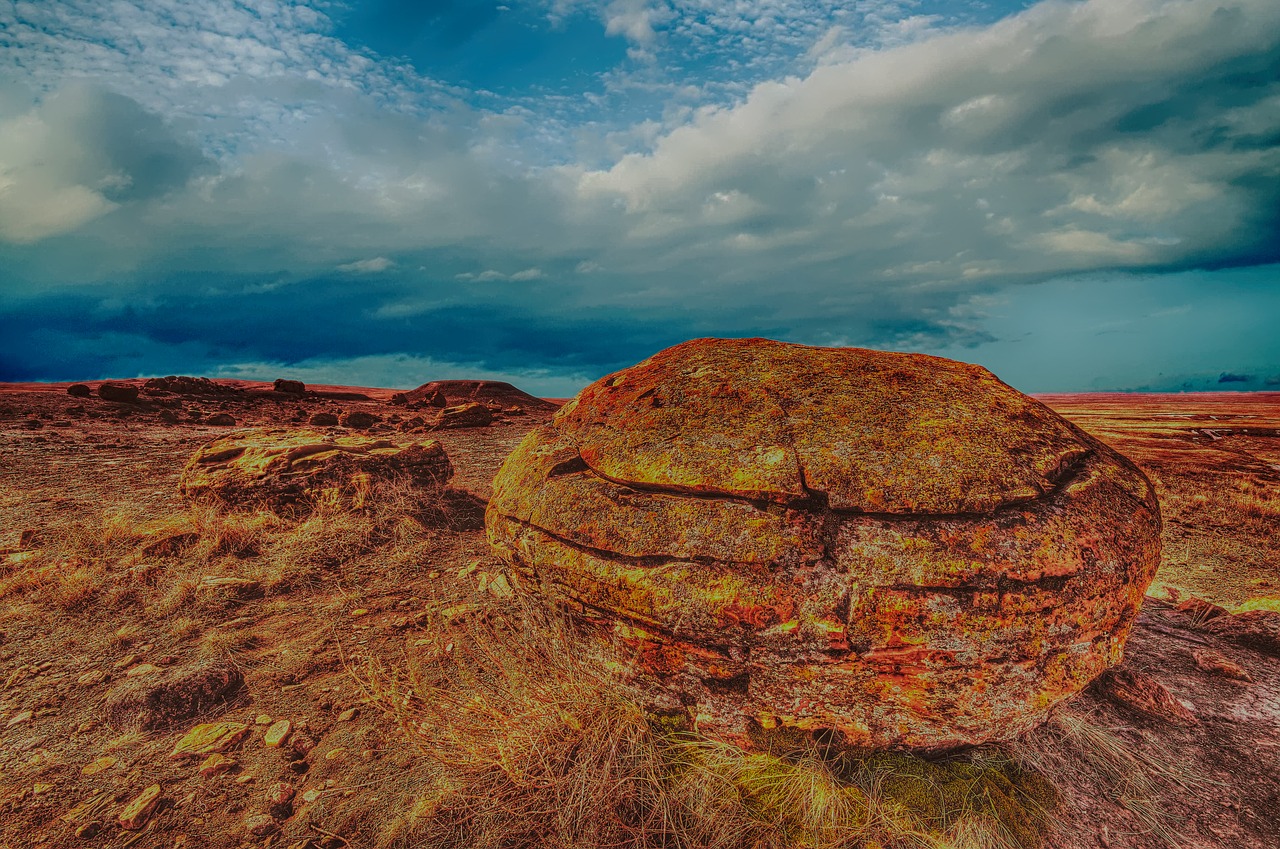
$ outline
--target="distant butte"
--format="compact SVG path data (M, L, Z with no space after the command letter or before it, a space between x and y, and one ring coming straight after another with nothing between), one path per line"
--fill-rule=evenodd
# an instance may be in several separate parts
M474 380L440 380L427 383L405 394L406 400L411 403L424 399L438 391L443 393L450 405L472 402L505 407L519 406L527 410L555 410L559 405L553 402L533 396L506 382Z

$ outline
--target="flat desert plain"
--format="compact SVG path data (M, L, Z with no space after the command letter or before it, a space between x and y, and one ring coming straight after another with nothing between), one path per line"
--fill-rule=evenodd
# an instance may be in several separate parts
M514 824L486 801L554 798L527 771L530 749L513 743L540 715L464 689L507 665L499 644L453 692L423 689L421 656L461 650L478 609L510 602L511 588L484 538L483 511L496 469L529 429L551 414L514 396L487 399L502 412L486 427L433 430L422 415L392 403L390 390L311 386L305 396L286 396L260 384L223 382L230 391L208 396L169 394L126 404L68 395L65 384L0 385L0 847L335 847L567 845L562 804L520 807ZM1049 817L1031 833L975 838L945 805L887 836L818 840L811 824L768 823L741 833L741 845L1152 847L1274 849L1280 842L1280 659L1212 628L1214 621L1239 611L1280 607L1280 393L1174 395L1055 395L1040 400L1136 462L1156 484L1163 515L1163 562L1120 667L1131 686L1095 686L1056 709L1050 723L1010 753L956 753L977 765L1008 755L1055 787ZM316 413L370 412L375 434L439 439L456 469L449 492L426 506L394 487L362 510L289 516L188 504L177 493L182 468L196 448L239 427L301 428ZM569 701L548 708L563 740L582 730L593 706ZM429 723L473 722L477 704L489 711L470 751ZM766 819L766 793L754 784L733 803ZM181 742L203 725L206 747L186 757ZM219 413L232 417L233 427L208 424ZM449 403L466 402L468 394L452 386ZM681 845L669 837L636 845ZM722 834L704 845L733 845ZM539 669L510 671L536 680Z

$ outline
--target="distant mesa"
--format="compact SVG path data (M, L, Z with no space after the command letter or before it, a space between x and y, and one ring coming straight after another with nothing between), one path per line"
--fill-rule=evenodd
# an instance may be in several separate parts
M234 507L305 508L325 503L364 507L375 481L402 478L414 486L432 491L440 489L453 476L453 467L443 447L436 441L407 438L389 439L355 434L338 436L307 430L248 429L201 446L188 462L179 480L179 492L194 501L223 503Z
M411 408L420 409L424 406L456 406L466 403L480 403L497 409L518 406L525 410L552 411L558 408L556 404L531 395L506 382L474 380L443 380L430 382L406 393L396 393L404 400L397 402L394 397L392 403L401 403ZM443 397L443 404L437 395Z
M1017 736L1042 721L1051 707L1121 661L1123 646L1159 561L1160 518L1153 487L1133 463L979 367L924 355L809 347L764 340L702 339L684 343L590 385L521 443L499 470L486 515L488 540L526 590L587 620L657 709L697 713L699 730L739 740L756 728L836 729L853 745L940 750Z

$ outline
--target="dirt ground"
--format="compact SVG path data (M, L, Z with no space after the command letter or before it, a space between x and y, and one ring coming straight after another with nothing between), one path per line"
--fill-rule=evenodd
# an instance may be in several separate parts
M488 579L503 568L486 546L480 513L501 460L548 411L524 410L500 416L489 427L427 432L408 423L413 413L390 403L391 391L322 386L304 397L279 397L265 385L238 383L220 396L143 396L140 405L68 396L65 385L0 385L0 849L59 847L404 846L404 818L421 807L431 768L394 721L372 703L371 672L436 635L424 631L439 611L493 594ZM1096 686L1059 709L1056 721L1026 742L1027 758L1060 777L1058 825L1044 845L1056 847L1230 847L1276 849L1280 837L1280 659L1221 637L1205 625L1218 612L1182 603L1193 596L1232 609L1267 608L1280 591L1280 393L1164 396L1048 396L1041 400L1137 462L1156 484L1164 517L1164 560L1121 667L1159 681L1193 717L1181 722L1139 711ZM406 523L404 517L348 528L319 522L287 528L192 512L176 492L181 469L196 447L233 429L206 423L213 414L228 413L238 426L301 426L312 413L354 410L382 417L374 432L428 436L441 440L455 466L459 508L445 525ZM243 678L228 697L170 725L139 728L128 700L147 685L211 671ZM173 758L174 746L194 724L218 721L244 723L245 737L226 751L231 767L202 774L205 758ZM132 828L121 828L117 812L153 785L157 801ZM1194 654L1210 652L1238 666L1251 681L1203 670ZM1110 746L1151 777L1141 782L1104 763ZM290 733L278 747L265 741L287 719Z

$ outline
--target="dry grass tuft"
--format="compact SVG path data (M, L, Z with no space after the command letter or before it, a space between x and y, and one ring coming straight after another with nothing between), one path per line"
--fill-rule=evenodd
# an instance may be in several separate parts
M434 782L383 833L379 846L486 847L705 847L709 849L792 847L913 847L1009 849L1038 845L1040 833L1024 824L1020 833L998 818L1010 811L1043 829L1049 814L1004 777L1010 763L972 759L937 765L906 754L864 759L805 738L752 750L696 735L683 718L652 715L641 708L639 695L607 674L607 665L584 649L589 643L567 623L516 603L450 624L440 621L428 627L429 638L412 640L403 665L371 663L361 683L370 698L394 718L433 767ZM989 798L998 786L1008 789L1007 811L994 809ZM911 793L930 797L922 807Z
M1143 831L1174 847L1185 845L1185 838L1178 830L1178 821L1166 799L1190 791L1202 790L1216 782L1182 768L1180 755L1156 735L1144 735L1141 744L1130 742L1125 736L1137 733L1133 729L1108 727L1092 715L1077 712L1068 707L1056 712L1046 725L1019 741L1017 751L1019 757L1062 785L1071 784L1084 788L1089 795L1113 798L1132 814Z

